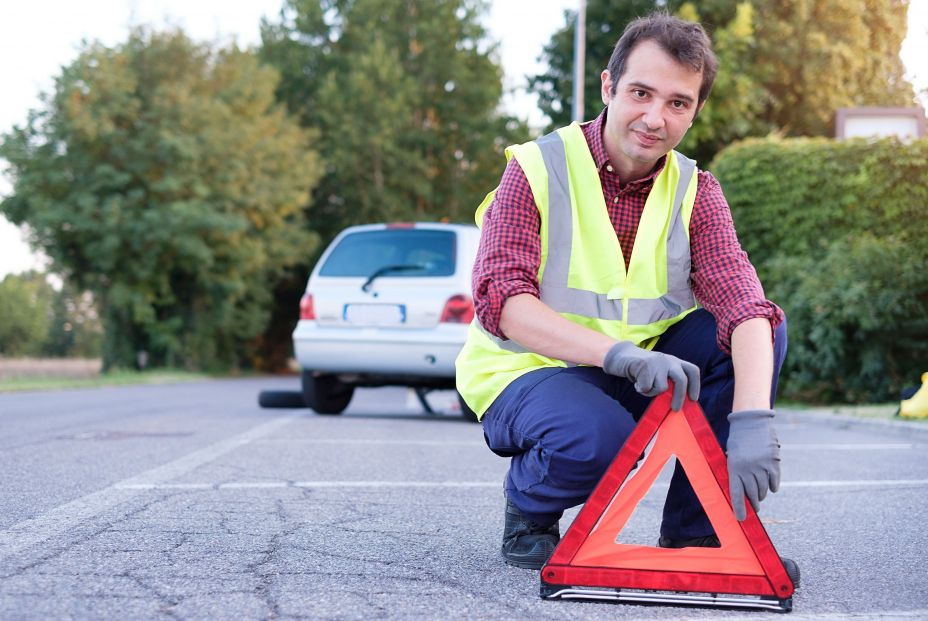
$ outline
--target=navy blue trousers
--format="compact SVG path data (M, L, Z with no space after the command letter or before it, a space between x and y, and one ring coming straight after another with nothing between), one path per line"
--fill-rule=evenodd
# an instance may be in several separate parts
M598 367L542 368L523 375L508 386L493 403L482 418L485 439L492 452L512 459L504 487L507 497L528 517L541 524L549 524L559 519L564 510L585 502L652 400L636 392L632 382L606 374ZM705 309L698 309L662 334L655 349L693 363L701 369L700 404L721 446L726 447L734 390L734 371L731 357L720 350L716 343L716 321ZM679 462L674 472L664 507L661 535L675 540L709 535L714 531ZM774 369L772 403L775 395L779 372L786 354L786 322L774 332Z

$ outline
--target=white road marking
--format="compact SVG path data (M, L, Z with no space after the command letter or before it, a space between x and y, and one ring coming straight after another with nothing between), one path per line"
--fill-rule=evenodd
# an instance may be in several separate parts
M923 486L928 485L928 479L917 479L907 480L904 479L900 480L843 480L821 481L795 481L782 483L780 487L862 487L893 487L916 486Z
M433 446L437 447L464 446L477 447L486 449L486 443L482 441L427 440L394 440L372 439L335 439L297 438L289 437L284 439L278 438L269 438L261 440L261 444L272 443L281 443L307 445L366 445L403 446Z
M120 483L113 487L126 490L201 490L310 488L500 488L503 481L408 481L332 480L334 481L282 481L260 482L194 483ZM906 487L928 486L928 479L915 479L911 480L835 480L783 482L781 488ZM654 487L667 487L668 483L657 482Z
M911 443L798 443L796 444L783 444L781 448L791 450L814 450L818 451L827 450L851 450L855 451L872 450L909 450L924 446Z
M66 532L75 526L100 514L126 500L128 492L145 489L154 489L191 472L197 468L269 434L273 433L296 419L298 414L272 420L233 437L218 442L161 466L123 480L103 489L62 505L34 518L17 523L0 532L0 561L34 545ZM209 489L215 486L208 484L171 484L185 485L187 489Z
M884 621L907 621L912 619L921 620L928 619L928 609L897 611L891 611L877 610L865 612L836 612L810 613L798 612L794 609L787 618L791 621L869 621L877 619ZM725 621L756 621L764 616L762 612L752 614L724 615ZM663 621L692 621L693 616L685 617L672 617ZM639 617L637 621L645 621L654 617ZM797 598L802 598L800 589Z
M295 438L288 438L268 438L261 440L261 443L282 443L308 445L341 445L428 446L442 447L457 446L487 448L484 441L426 440L383 439L363 439L349 438L341 439ZM912 450L918 448L928 448L926 444L904 443L797 443L782 445L783 450L846 451Z
M292 481L262 482L233 482L213 484L205 483L119 484L119 489L134 490L188 490L211 489L215 490L238 489L299 488L502 488L502 480L490 482L452 481Z

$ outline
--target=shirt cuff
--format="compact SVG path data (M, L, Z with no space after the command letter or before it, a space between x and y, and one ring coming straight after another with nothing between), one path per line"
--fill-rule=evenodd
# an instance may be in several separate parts
M509 298L520 294L527 293L539 298L539 290L531 283L520 280L512 280L510 281L491 281L488 285L485 293L476 304L475 312L482 327L491 334L504 340L509 340L498 327L504 303Z
M751 319L758 318L764 318L769 320L772 332L783 323L785 316L784 312L775 303L765 300L763 302L753 303L730 310L724 317L718 319L717 344L724 353L731 354L731 336L737 326Z

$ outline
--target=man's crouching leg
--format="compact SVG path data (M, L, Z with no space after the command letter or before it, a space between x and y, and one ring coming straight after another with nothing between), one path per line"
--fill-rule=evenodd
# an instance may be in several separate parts
M550 556L559 540L558 521L564 510L585 502L634 427L633 417L615 399L616 379L603 373L601 369L588 367L539 369L522 376L509 385L494 402L482 419L486 443L496 454L512 458L505 484L506 499L502 554L507 563L521 568L540 569Z

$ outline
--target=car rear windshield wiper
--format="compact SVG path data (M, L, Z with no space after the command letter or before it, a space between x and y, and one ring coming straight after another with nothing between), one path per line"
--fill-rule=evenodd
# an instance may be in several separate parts
M384 266L378 269L371 274L361 288L363 292L368 292L370 287L374 280L383 275L393 272L397 272L428 269L429 265L422 263L415 264L397 264Z

